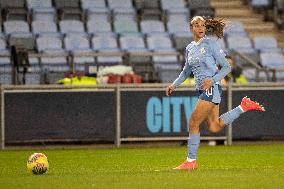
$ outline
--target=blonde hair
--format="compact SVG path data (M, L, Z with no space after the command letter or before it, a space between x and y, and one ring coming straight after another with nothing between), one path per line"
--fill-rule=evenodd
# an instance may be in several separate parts
M216 35L218 38L222 38L224 35L224 29L226 25L224 21L221 19L208 18L200 16L195 16L191 19L190 24L191 28L193 24L193 23L198 20L205 21L206 31L212 35Z

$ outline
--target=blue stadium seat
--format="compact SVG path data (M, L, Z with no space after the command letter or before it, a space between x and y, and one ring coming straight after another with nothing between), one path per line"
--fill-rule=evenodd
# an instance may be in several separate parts
M3 25L4 27L4 31L6 35L13 35L22 36L26 36L30 37L32 34L30 32L28 23L24 21L6 21L6 23L5 21Z
M119 38L120 44L121 49L127 52L148 52L148 50L145 45L144 40L142 36L123 36Z
M60 57L56 57L48 58L47 57L41 58L41 63L44 64L65 64L67 63L66 56L66 52L63 48L63 45L61 39L59 38L48 36L42 36L44 37L39 37L36 39L36 43L38 52L50 54L56 54Z
M249 3L252 8L257 9L262 9L270 7L272 5L272 1L270 0L250 0Z
M117 20L116 22L115 20L113 24L114 28L114 32L120 35L131 35L140 36L141 34L139 33L138 24L135 22L137 21L129 20L127 22L123 20Z
M279 68L283 69L284 67L284 57L282 53L261 53L260 56L260 61L261 65L268 68L272 68L276 69Z
M76 56L76 54L81 53L91 53L93 52L90 47L89 41L86 37L75 35L69 35L64 38L64 41L65 49L74 55L74 62L75 64L94 63L94 57L88 56Z
M144 20L140 22L140 24L141 32L145 34L159 33L163 33L165 32L165 28L163 22L155 20Z
M87 20L92 20L105 21L109 21L110 19L110 15L111 13L109 9L107 8L100 8L95 7L87 9L86 16Z
M10 46L15 45L24 45L26 49L30 50L34 50L35 46L35 39L32 33L30 32L28 23L24 21L7 21L3 23L4 27L4 32L7 38L8 38L9 44Z
M181 20L187 22L187 26L189 23L190 13L188 9L182 9L184 10L178 9L170 9L166 11L166 15L167 21L177 21Z
M255 37L253 38L253 42L255 49L259 50L261 52L273 52L280 53L282 49L278 48L277 42L275 38L270 36L271 37Z
M194 16L200 16L198 15L213 17L215 16L215 11L213 7L211 6L210 1L211 0L188 0L188 6L193 17Z
M162 0L160 1L162 10L177 9L183 9L185 8L185 4L184 0Z
M250 40L248 37L234 36L232 36L227 38L227 42L228 50L230 51L234 50L244 55L245 55L251 59L255 62L259 62L259 55L257 51L257 50L254 49ZM247 64L244 62L240 64Z
M123 20L127 22L128 21L136 20L136 13L135 9L131 8L115 8L117 9L113 9L112 12L113 17L113 21L119 20Z
M133 7L132 0L107 0L108 4L108 6L110 9L123 8L128 9L132 9Z
M226 26L225 31L225 35L226 37L233 36L243 36L243 37L247 36L247 32L245 30L244 26L241 22L237 21L232 21L228 23L228 26Z
M117 41L115 37L116 36L110 36L102 35L96 36L97 35L93 36L91 40L92 44L92 49L97 52L116 53L117 53L121 52L119 48L118 47ZM104 56L102 55L97 57L97 62L100 64L121 64L122 62L122 56Z
M102 20L90 20L88 21L87 22L87 33L91 34L106 33L112 33L111 25L108 21Z
M146 38L146 41L149 49L154 52L172 53L177 51L173 48L173 46L170 37L165 35L151 35ZM177 56L173 55L154 55L153 58L153 62L156 63L174 63L178 62L177 60Z
M84 25L83 22L76 20L63 20L59 22L60 33L61 32L63 34L74 33L84 35L85 33Z
M167 22L167 27L168 33L170 33L172 35L176 49L180 51L184 51L185 47L193 40L193 34L189 31L190 29L188 25L188 21L186 21L182 19L172 19Z
M25 0L1 0L1 7L2 19L7 21L10 20L18 20L27 21L28 19L28 13L25 7Z
M47 21L37 20L32 22L31 26L33 34L42 36L44 35L49 36L53 36L60 37L60 33L58 33L57 28L57 27L56 23L52 21Z
M27 0L27 7L30 12L32 12L32 16L33 20L40 20L51 21L55 21L55 17L56 13L55 9L52 7L52 3L51 0Z
M7 48L7 44L5 39L4 38L0 38L0 55L3 56L8 56L6 57L0 57L0 64L1 66L4 65L10 64L10 52Z
M228 48L231 50L235 50L241 52L246 52L248 53L255 52L255 49L253 49L252 44L249 38L248 37L234 36L230 36L232 37L228 37L227 40Z
M81 6L82 10L86 10L92 8L106 8L106 5L105 0L81 0Z

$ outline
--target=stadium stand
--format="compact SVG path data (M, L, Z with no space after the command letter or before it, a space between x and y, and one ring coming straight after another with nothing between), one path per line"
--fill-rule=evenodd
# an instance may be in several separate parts
M266 53L283 54L283 41L279 35L270 34L265 24L255 24L254 28L259 26L259 33L266 35L255 34L247 24L255 20L253 11L246 9L251 9L263 12L267 9L275 9L273 18L280 29L283 24L284 12L284 0L275 0L272 7L271 1L263 0L249 0L245 1L237 0L228 1L216 0L84 0L0 0L2 16L1 17L2 25L0 36L0 56L0 64L6 68L1 67L1 73L10 74L7 70L11 69L9 54L11 45L22 45L30 52L35 54L40 53L56 54L56 57L28 58L32 65L31 72L40 72L47 73L51 71L68 72L72 70L72 66L77 70L87 73L85 67L90 64L97 65L113 65L120 64L131 65L136 73L142 74L144 82L153 82L158 81L167 82L177 75L183 65L183 61L180 55L184 53L185 46L192 41L193 36L188 27L188 20L195 15L215 16L219 18L228 17L229 21L225 33L225 38L217 40L226 53L238 52L235 59L241 65L250 64L245 60L249 57L257 66L265 68L268 63L262 63L261 57ZM236 17L234 12L227 8L227 4L235 6L240 15L244 10L252 14L251 18ZM39 79L33 79L26 83L38 83ZM3 76L1 81L10 81L9 77ZM75 56L74 61L72 65L72 56ZM230 15L225 15L223 11ZM251 81L255 81L252 76ZM41 68L40 64L45 65ZM48 82L55 79L51 78Z
M27 8L28 10L31 14L32 20L52 21L55 21L56 19L56 10L52 7L52 3L51 0L27 0Z

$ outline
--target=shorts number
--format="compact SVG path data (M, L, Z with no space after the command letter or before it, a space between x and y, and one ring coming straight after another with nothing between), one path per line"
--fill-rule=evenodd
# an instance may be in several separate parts
M212 95L212 87L211 87L205 91L206 96L208 97Z

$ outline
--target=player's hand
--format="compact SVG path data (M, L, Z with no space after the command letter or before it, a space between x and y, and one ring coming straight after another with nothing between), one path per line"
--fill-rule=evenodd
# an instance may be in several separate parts
M201 86L204 91L207 90L209 90L212 85L212 80L211 79L207 79L202 81L202 85Z
M172 85L169 85L166 89L166 95L169 96L170 96L175 89L175 86L171 84Z

